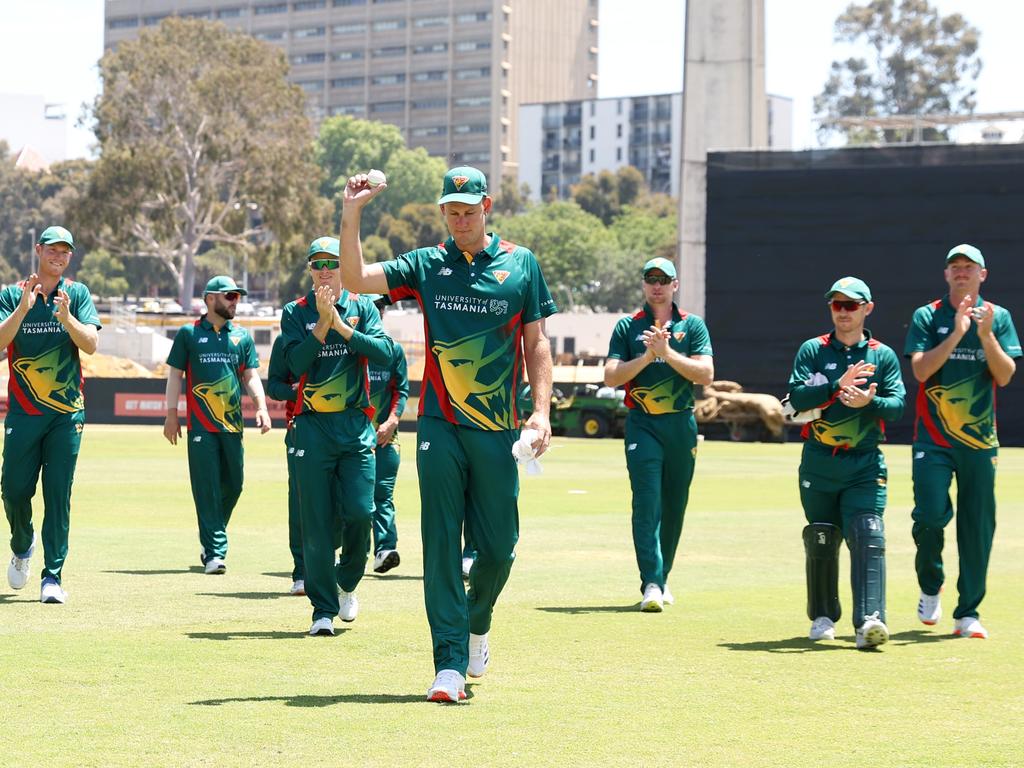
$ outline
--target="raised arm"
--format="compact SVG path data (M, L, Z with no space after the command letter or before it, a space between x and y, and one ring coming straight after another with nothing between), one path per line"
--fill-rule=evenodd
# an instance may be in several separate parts
M344 190L340 237L340 256L342 283L347 288L358 293L388 293L387 281L382 267L378 264L364 264L360 236L361 213L364 206L386 188L386 183L371 188L364 173L349 178Z

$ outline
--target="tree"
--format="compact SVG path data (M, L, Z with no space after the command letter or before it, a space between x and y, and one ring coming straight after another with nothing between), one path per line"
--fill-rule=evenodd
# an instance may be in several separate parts
M316 150L317 160L324 172L323 195L334 200L336 228L340 227L341 194L349 176L376 168L386 172L388 189L364 210L361 225L363 234L375 233L386 214L396 216L403 206L412 203L436 205L446 167L442 159L429 156L423 148L408 149L398 127L387 124L356 119L349 116L338 116L327 119L321 124Z
M76 277L88 286L92 293L102 297L122 296L128 293L130 285L125 275L125 268L122 260L103 249L94 249L85 254L81 261Z
M101 156L90 178L88 193L76 203L78 219L91 222L93 240L116 254L136 254L156 259L169 269L179 284L179 301L187 307L194 292L196 255L207 246L226 244L254 250L272 235L285 240L294 232L322 231L326 223L326 206L319 197L320 171L315 164L303 91L286 81L287 63L281 50L209 21L170 17L154 28L106 53L99 63L103 89L92 110Z
M823 91L814 100L815 113L825 120L818 132L822 144L833 132L845 135L849 143L897 142L912 139L912 129L879 129L856 126L839 126L827 121L842 117L905 116L972 112L975 106L975 82L983 64L978 56L979 32L958 13L943 17L925 0L872 0L863 6L852 2L835 23L835 40L870 50L867 56L852 56L843 61L834 61ZM948 138L945 131L929 129L920 136L928 141Z
M597 175L589 174L583 177L578 185L572 187L571 192L573 200L584 210L601 219L604 224L608 225L622 212L623 206L634 204L648 191L642 172L631 166L624 166L614 172L607 170L600 171Z
M514 215L524 212L529 207L530 187L525 183L519 184L515 176L511 174L507 174L502 177L499 192L494 196L493 209L496 213L507 215Z

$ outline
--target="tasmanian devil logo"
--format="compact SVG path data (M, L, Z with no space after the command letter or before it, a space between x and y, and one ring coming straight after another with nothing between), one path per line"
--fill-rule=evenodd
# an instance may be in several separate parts
M512 428L509 394L514 357L511 353L516 335L499 337L492 328L450 343L436 343L431 349L438 362L442 378L453 405L472 423L483 429L500 430Z
M673 337L676 342L680 342L684 339L686 335L686 331L673 331Z
M677 412L676 403L684 380L677 375L673 375L649 387L635 387L630 390L630 396L643 412L650 414L657 415Z
M346 410L349 399L353 396L359 384L355 377L350 385L346 388L344 372L339 372L325 381L315 384L307 383L302 392L303 399L313 411L322 413L329 412L340 412Z
M359 316L350 316L345 319L352 328L356 328L359 324L360 318Z
M496 270L492 273L499 284L503 284L510 274L510 271L500 270Z
M84 404L83 396L74 388L74 381L77 375L77 368L71 355L63 355L60 347L33 358L19 357L12 365L15 372L27 385L35 401L40 404L59 412L72 413L83 409Z
M811 423L811 429L817 441L831 447L855 447L861 443L872 429L873 423L867 419L861 419L860 413L836 422L829 422L823 419L818 419Z
M929 399L935 405L937 413L947 433L956 440L972 448L979 449L993 448L998 445L992 411L983 400L988 391L983 384L979 387L976 378L968 378L949 386L936 386L928 388L926 392ZM975 415L974 410L981 403L983 412Z
M240 393L234 376L230 374L212 383L201 383L194 386L192 390L195 397L202 402L207 412L223 432L240 432L242 428L240 414Z
M461 190L462 188L470 179L466 176L453 176L452 181L457 190Z

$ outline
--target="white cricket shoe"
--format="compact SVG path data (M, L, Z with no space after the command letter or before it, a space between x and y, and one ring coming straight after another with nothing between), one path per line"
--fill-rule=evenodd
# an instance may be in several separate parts
M427 692L427 701L440 702L459 703L467 698L465 690L465 678L455 670L445 669L438 672L433 683Z
M673 605L675 601L674 602L674 597L666 583L662 591L662 599L664 605Z
M347 592L339 588L339 597L340 603L339 618L345 622L351 622L355 620L358 614L359 604L355 592Z
M313 622L309 631L309 636L335 636L335 631L333 625L333 619L329 616L319 618Z
M659 586L653 583L648 583L645 588L640 606L641 612L662 612L664 607L664 598L662 590Z
M204 569L206 574L215 575L225 574L226 570L226 564L224 560L215 556L211 556L205 561Z
M374 556L373 572L381 574L386 573L400 564L400 557L397 550L382 550Z
M7 573L8 581L11 588L17 590L22 589L28 581L30 570L30 565L35 546L35 537L28 551L22 556L13 553L10 562Z
M304 596L305 594L304 579L299 579L294 581L289 590L289 594L299 596Z
M46 577L41 581L40 602L44 604L64 604L67 600L67 594L56 580L51 577Z
M983 639L988 639L989 634L977 617L964 617L956 620L953 634L956 636Z
M822 616L816 618L812 624L808 635L809 639L814 641L825 640L835 640L835 623L828 617Z
M468 677L477 678L482 677L485 673L489 664L489 652L488 637L489 633L479 634L481 635L471 633L469 637L469 659L467 673Z
M474 562L474 558L464 557L461 562L461 567L463 580L468 580L469 578L470 572Z
M929 595L921 591L917 611L917 615L920 621L927 625L934 625L940 620L942 615L941 598L940 594Z
M886 625L880 620L878 612L864 618L864 623L856 631L856 649L868 649L875 648L884 644L889 641L889 631Z

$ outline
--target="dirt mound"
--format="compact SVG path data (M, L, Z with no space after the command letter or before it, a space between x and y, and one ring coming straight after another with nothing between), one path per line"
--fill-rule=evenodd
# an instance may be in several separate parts
M92 355L82 354L80 357L83 373L86 378L153 378L155 374L142 365L130 359L96 353Z

